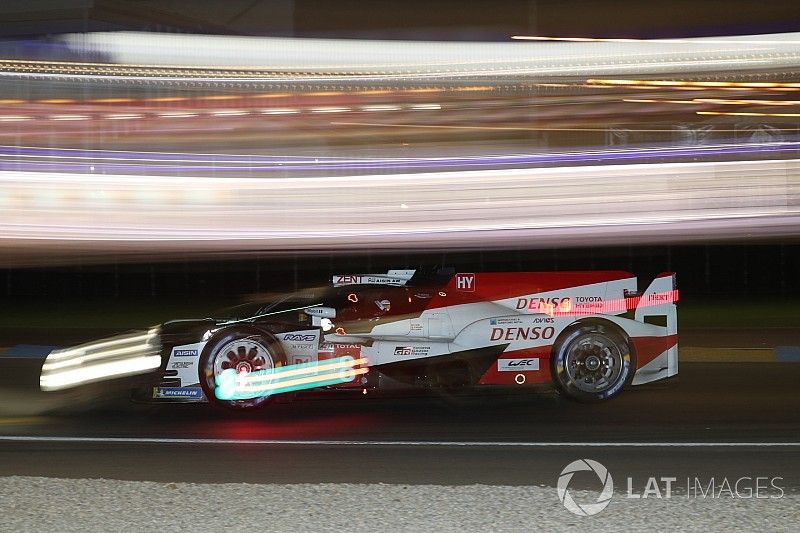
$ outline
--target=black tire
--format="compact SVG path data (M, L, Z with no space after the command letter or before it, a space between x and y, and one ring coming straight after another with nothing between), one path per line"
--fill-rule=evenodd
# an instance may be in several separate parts
M586 323L567 330L554 346L551 362L552 379L559 392L572 399L584 402L597 402L607 400L615 396L633 380L636 367L635 357L625 336L612 326L598 323Z
M241 355L244 348L245 364L249 360L253 370L258 370L264 367L270 367L277 368L286 364L286 357L277 339L269 333L254 327L241 326L224 330L218 333L211 339L202 352L198 371L200 384L209 403L239 412L250 411L263 407L274 400L274 396L262 396L250 399L234 400L220 400L215 393L216 388L215 363L218 358L226 358L222 363L228 362L228 354L232 354L234 349L238 350L235 355ZM261 366L259 362L259 357L264 358L265 365Z

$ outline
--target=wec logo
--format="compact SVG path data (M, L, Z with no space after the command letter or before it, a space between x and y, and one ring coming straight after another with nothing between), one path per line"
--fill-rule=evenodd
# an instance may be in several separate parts
M522 359L498 359L498 371L504 372L509 371L539 371L539 358L524 358Z
M591 516L597 514L607 507L613 494L613 480L605 466L598 462L590 459L579 459L567 465L560 473L557 484L557 491L559 499L568 511L580 516ZM594 503L577 503L569 491L569 484L575 473L581 471L591 471L595 473L602 484L602 489Z

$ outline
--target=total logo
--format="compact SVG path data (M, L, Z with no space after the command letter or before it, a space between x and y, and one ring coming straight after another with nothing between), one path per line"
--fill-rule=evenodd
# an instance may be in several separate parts
M559 499L567 510L579 516L592 516L604 510L610 502L613 495L614 486L612 477L605 466L593 459L579 459L570 463L561 471L557 483L557 491ZM584 501L576 501L569 489L569 485L575 473L583 471L593 471L602 486L600 493L594 500Z

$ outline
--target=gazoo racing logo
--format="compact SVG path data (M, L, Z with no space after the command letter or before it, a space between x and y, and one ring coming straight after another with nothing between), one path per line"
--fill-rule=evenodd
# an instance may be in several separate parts
M310 334L294 334L290 333L284 335L283 338L284 341L297 342L311 342L316 340L316 335Z
M550 339L555 335L555 328L551 326L542 327L538 326L532 327L513 327L501 328L495 327L491 329L490 340L493 341L504 340L508 341L525 340Z

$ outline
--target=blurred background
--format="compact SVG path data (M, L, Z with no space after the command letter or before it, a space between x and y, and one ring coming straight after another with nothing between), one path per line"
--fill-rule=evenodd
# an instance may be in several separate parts
M646 279L662 271L677 271L683 303L683 333L712 322L794 325L800 261L800 169L797 162L800 120L800 40L797 7L790 3L702 2L677 1L654 5L622 1L552 1L438 2L433 10L422 1L361 3L300 0L205 2L90 0L3 2L0 16L0 347L26 343L57 345L181 316L197 316L257 294L326 283L333 273L444 266L464 271L626 269ZM754 332L753 344L768 342Z

